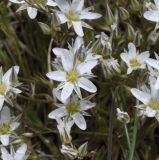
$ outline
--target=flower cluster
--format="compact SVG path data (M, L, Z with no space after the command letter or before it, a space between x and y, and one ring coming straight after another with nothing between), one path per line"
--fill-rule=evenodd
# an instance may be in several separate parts
M60 83L57 87L53 89L53 94L56 100L62 103L55 103L58 108L53 111L47 116L52 119L56 119L57 123L58 123L57 128L58 128L63 145L62 146L61 152L65 154L66 150L70 150L72 146L72 138L70 134L72 125L75 123L80 129L85 130L86 128L86 122L83 116L88 116L87 110L93 108L96 104L91 102L90 100L92 96L90 96L83 98L82 94L81 89L91 93L96 93L97 89L95 85L88 79L95 77L91 70L97 65L99 60L102 56L94 54L90 48L84 46L83 38L77 37L72 47L69 43L68 49L58 48L54 48L53 51L56 56L54 63L54 67L58 69L56 71L52 71L46 74L49 79L60 82ZM78 157L80 153L74 148L72 148L74 155L74 159ZM84 146L80 148L86 148L84 144Z
M20 160L26 160L27 156L25 156L26 150L27 150L27 146L26 144L22 144L18 149L16 152L15 152L12 144L19 139L15 131L19 126L20 125L19 120L21 116L20 115L16 117L12 115L11 114L10 108L5 105L5 102L9 104L10 105L14 106L12 102L16 95L22 92L21 91L21 90L16 87L18 87L22 84L18 82L18 78L17 76L19 72L19 66L14 66L11 68L4 74L3 73L2 66L0 69L0 110L1 108L0 115L0 140L2 144L1 151L2 155L1 156L2 160L13 160L11 159ZM10 145L12 152L9 154L5 147Z

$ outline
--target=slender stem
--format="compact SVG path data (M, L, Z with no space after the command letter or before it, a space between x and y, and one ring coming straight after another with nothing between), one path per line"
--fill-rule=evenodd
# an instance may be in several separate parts
M129 160L133 160L134 159L134 155L136 143L137 132L138 126L138 120L137 111L135 114L134 124L133 131L133 135L131 143L131 148L129 156ZM137 99L137 105L139 103Z
M130 152L131 146L130 139L127 127L126 123L124 127L127 140L129 150Z
M51 53L53 41L54 41L52 37L49 44L49 45L47 58L47 62L48 72L52 71L51 70Z
M107 160L111 160L112 158L112 144L113 132L114 120L113 116L114 117L115 102L115 92L114 94L112 90L112 105L110 107L110 113L109 126L108 141L108 151Z

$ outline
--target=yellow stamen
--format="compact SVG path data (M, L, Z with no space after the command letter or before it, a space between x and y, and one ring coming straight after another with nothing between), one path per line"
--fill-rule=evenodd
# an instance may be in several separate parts
M6 86L4 84L0 84L0 95L4 95L6 91Z
M77 72L76 71L72 71L68 73L67 76L68 81L73 82L71 83L75 83L78 79L79 76Z
M72 11L69 11L68 15L67 13L67 18L71 21L79 21L79 19L76 13Z
M134 59L130 60L130 66L133 68L139 68L141 65L138 61L137 59Z
M79 111L79 105L76 103L71 103L67 106L67 110L69 114L73 114Z
M0 129L1 133L4 134L8 134L10 132L10 128L9 124L3 124L1 128Z
M149 107L153 109L154 110L158 110L159 108L159 101L152 101L149 103Z

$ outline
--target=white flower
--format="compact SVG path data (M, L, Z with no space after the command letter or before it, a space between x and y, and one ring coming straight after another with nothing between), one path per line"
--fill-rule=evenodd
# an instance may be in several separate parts
M62 101L64 101L68 98L70 97L73 92L74 89L80 98L82 98L80 88L82 88L87 91L93 93L95 93L97 90L96 86L88 79L94 76L91 72L91 71L97 64L97 60L86 60L83 62L78 64L77 65L75 56L67 50L62 49L63 54L61 54L61 50L59 50L59 52L61 55L61 59L62 67L57 70L58 71L53 71L46 74L49 79L61 82L58 87L58 89L62 89L61 96Z
M5 149L7 148L1 147L1 151L2 155L1 156L2 160L26 160L28 156L25 155L27 150L27 145L26 144L22 144L17 150L16 153L13 147L11 147L11 151L10 152L12 153L10 153Z
M33 7L29 4L30 2L27 3L27 2L23 0L19 1L21 0L8 0L13 3L19 4L22 6L18 9L19 11L22 10L27 9L28 14L31 19L35 19L37 15L38 11L39 10L35 7ZM55 1L53 0L47 0L46 5L51 6L56 6L57 5ZM30 3L35 6L38 5L36 3L34 4Z
M70 4L68 0L56 0L57 6L59 7L60 11L57 11L57 14L60 20L61 24L66 23L67 21L68 25L68 29L69 28L73 25L73 27L77 35L82 36L80 37L84 36L84 35L83 31L82 26L87 28L91 28L88 24L83 21L84 19L93 20L91 19L96 19L101 17L101 15L97 13L90 12L92 8L91 7L83 9L84 7L84 0L73 0Z
M141 107L138 106L139 109L140 107L140 109L145 111L144 114L146 114L147 117L156 117L156 118L159 122L159 91L157 88L156 90L154 86L156 79L151 77L150 78L150 90L141 91L141 90L134 88L131 89L131 93L139 100L145 105L141 105Z
M155 89L159 89L159 57L155 52L155 55L156 59L148 58L146 61L146 62L149 66L148 69L149 67L150 75L157 78L155 85L154 84Z
M61 118L56 117L56 120L58 124L57 127L59 131L62 143L65 144L69 144L71 142L72 138L70 134L71 130L72 125L73 127L74 121L73 120L69 120L65 122L66 121L59 119Z
M125 123L129 123L130 122L130 118L127 112L125 112L121 111L118 107L117 110L117 119L121 122Z
M19 70L19 66L15 66L11 68L3 75L2 67L0 67L0 111L2 108L3 104L5 100L8 101L10 101L10 99L9 99L12 93L17 94L21 93L21 91L20 90L16 88L19 84L15 81L17 81L17 77Z
M129 51L127 52L121 53L120 57L121 57L123 61L127 64L128 67L127 74L129 74L134 70L140 69L144 69L146 66L145 62L149 57L149 52L147 51L143 52L139 54L137 50L136 52L136 48L134 44L133 43L129 43L128 46Z
M151 5L149 2L148 8L149 10L144 13L144 18L146 18L148 20L155 22L159 22L159 0L154 0L155 4L155 5L151 3Z
M92 61L96 62L97 64L97 60L101 58L101 55L96 55L98 54L93 53L91 48L89 49L88 47L90 46L85 47L84 44L83 38L79 37L78 36L75 40L74 44L71 46L69 43L69 49L59 48L54 48L53 51L56 56L61 58L63 54L67 54L71 53L74 58L76 63L79 64L83 62Z
M9 108L5 106L2 110L0 116L0 140L3 145L6 146L9 144L9 140L10 136L14 133L14 129L15 130L19 127L20 123L15 121L18 119L14 117L11 117Z
M65 117L73 119L75 123L80 129L85 130L86 128L86 122L83 116L84 115L88 115L85 111L92 108L93 107L95 107L95 103L92 103L86 99L88 98L79 100L76 95L75 97L74 94L71 98L64 101L61 100L60 95L60 91L57 91L56 93L56 97L61 101L64 103L62 104L56 104L58 107L59 108L54 110L50 113L49 113L48 117L52 119L62 118Z

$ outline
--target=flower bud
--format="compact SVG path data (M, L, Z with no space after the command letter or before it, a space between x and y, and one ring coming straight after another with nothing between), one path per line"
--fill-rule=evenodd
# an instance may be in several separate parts
M108 4L106 6L106 22L108 26L109 24L109 26L113 25L113 24L115 20L112 12Z
M127 24L127 39L131 42L133 42L135 39L136 34L133 27L129 24Z
M118 107L117 110L117 118L120 122L125 123L129 123L130 122L130 118L127 112L125 112L121 111Z
M139 11L141 7L140 6L140 2L139 4L138 0L131 0L131 6L132 10L137 11Z
M119 7L119 12L120 18L124 21L128 19L129 17L130 16L128 11L122 7Z

